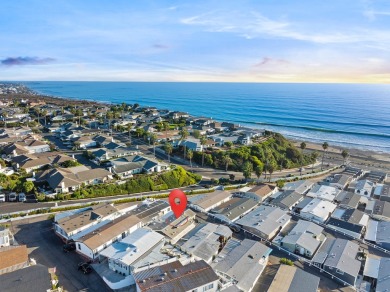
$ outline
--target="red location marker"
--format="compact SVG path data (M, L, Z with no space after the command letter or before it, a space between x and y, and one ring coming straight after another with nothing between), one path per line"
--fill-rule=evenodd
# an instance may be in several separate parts
M178 189L172 190L169 196L169 202L172 210L176 218L179 218L183 213L186 208L187 204L187 198L185 194L180 190Z

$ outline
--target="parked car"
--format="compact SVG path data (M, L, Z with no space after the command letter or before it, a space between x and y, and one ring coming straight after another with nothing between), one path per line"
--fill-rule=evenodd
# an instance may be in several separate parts
M5 194L0 194L0 202L5 202Z
M76 250L76 244L73 242L69 243L68 243L64 245L63 246L63 250L65 253L69 253L68 252Z
M21 202L25 202L26 201L26 197L25 193L19 193L18 197L18 201Z
M9 195L9 201L12 202L16 201L17 199L17 194L15 192L11 192Z
M90 266L91 265L85 262L81 262L83 263L79 263L78 268L78 270L83 272L84 274L88 274L92 272L92 267Z

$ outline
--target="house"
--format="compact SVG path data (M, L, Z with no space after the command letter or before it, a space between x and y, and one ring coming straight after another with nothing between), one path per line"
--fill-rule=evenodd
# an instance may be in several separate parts
M367 179L375 183L382 183L386 181L388 177L388 173L380 171L374 171L372 170L366 174L365 177Z
M202 195L189 198L189 206L194 209L201 212L207 212L214 208L215 208L231 199L233 195L229 192L222 190L216 190L214 192Z
M329 226L333 229L339 230L339 231L352 236L356 238L361 238L361 236L365 231L369 220L369 216L363 212L359 210L355 209L350 209L336 208L327 223L327 226Z
M218 291L218 277L211 267L205 261L197 261L186 264L188 265L183 265L178 261L159 266L135 273L134 276L137 292L153 292L164 291L181 292L186 291L190 292L195 291L203 291L214 292Z
M344 174L348 175L352 177L352 181L354 181L362 177L367 173L362 169L350 166L348 166L344 169L343 174Z
M121 215L115 207L111 204L99 203L101 204L94 205L84 209L80 212L64 217L55 221L54 228L57 235L65 241L72 240L70 239L76 240L80 237L85 235L111 222L115 219Z
M274 186L267 184L262 184L251 187L253 188L246 187L237 192L234 193L235 196L250 198L254 200L259 203L263 202L265 200L270 196L276 193L278 189Z
M364 179L366 180L360 180L350 185L350 187L354 192L354 193L367 197L371 197L371 195L375 186L375 183L371 181Z
M390 265L390 258L386 257L380 257L369 254L366 259L363 276L372 281L370 281L374 286L372 291L379 292L383 292L387 291L390 286L390 279L389 275Z
M390 221L390 202L385 201L371 200L366 204L365 212L371 216L372 218L383 221Z
M166 255L161 254L160 251L164 244L164 236L154 231L143 228L139 228L127 236L108 247L101 252L101 256L108 259L108 268L114 271L125 276L131 275L137 272L153 267L165 264L172 261L176 261L176 258L172 258Z
M340 190L344 190L352 180L352 178L350 175L344 174L335 174L331 176L330 176L327 178L325 180L322 184L336 188Z
M273 238L290 223L291 216L286 213L288 212L280 209L280 208L269 206L264 206L262 205L257 208L243 217L236 221L235 224L242 226L246 230L259 236L265 239L269 240Z
M18 126L20 127L5 128L0 130L0 136L5 135L7 135L15 137L21 137L33 134L31 128L23 126Z
M250 198L245 198L235 197L230 200L226 202L211 210L210 211L214 216L225 222L231 223L240 218L254 209L258 205L257 202Z
M360 204L365 202L367 204L368 200L357 194L351 192L345 191L340 192L335 199L335 203L339 203L339 206L346 209L357 209L359 205Z
M83 185L93 185L105 182L112 179L112 173L106 170L97 168L95 169L89 169L85 167L75 167L71 168L63 168L49 169L40 173L36 177L36 181L39 182L46 181L50 187L54 190L55 193L66 193L74 191L78 189Z
M313 258L312 263L319 268L323 269L334 276L338 278L342 282L354 286L358 277L359 271L361 267L361 262L357 260L357 256L359 251L359 245L351 241L343 239L338 238L336 239L327 239Z
M38 264L31 266L0 275L0 291L16 292L43 291L52 291L52 285L51 276L48 267Z
M195 218L196 214L192 210L188 209L184 211L183 215L178 218L174 218L173 215L167 221L170 223L165 225L159 232L163 234L171 244L176 244L182 237L195 228L196 224L195 223Z
M48 152L44 153L26 154L17 156L12 158L11 162L15 170L24 169L28 174L35 170L43 167L48 165L61 164L67 161L75 161L75 159L64 154L57 152Z
M142 222L137 216L133 215L124 215L120 217L115 219L109 224L104 225L98 229L94 231L83 236L76 241L76 251L85 257L93 260L99 257L101 251L105 249L114 242L124 238L129 234L133 232L137 229L142 227Z
M78 149L84 149L94 147L96 147L98 143L89 136L81 136L79 137L75 137L70 139Z
M20 245L18 246L10 246L0 247L0 275L12 272L19 269L27 267L29 263L28 256L27 245Z
M203 260L209 264L213 259L225 245L228 240L232 237L232 231L227 226L214 224L212 223L208 223L204 225L183 244L181 245L180 249L190 255L196 260Z
M386 184L377 184L374 191L373 196L374 198L379 200L384 201L390 202L390 185Z
M275 198L271 201L271 204L275 206L279 206L280 208L289 210L291 211L298 203L304 199L304 196L297 192L293 190L288 190L281 193Z
M135 147L119 147L110 149L106 148L102 148L97 150L93 150L92 153L94 157L94 162L99 165L104 162L115 158L121 157L138 155L141 153L137 146Z
M294 190L295 192L300 194L303 195L307 193L312 187L315 184L310 181L306 180L300 180L298 181L286 183L284 187L281 189L284 191L290 190Z
M365 235L365 240L372 242L386 249L390 250L390 222L380 221L378 221L370 219L367 225L367 229Z
M268 287L268 292L318 292L319 286L320 278L294 266L290 266L281 264L279 268L269 288Z
M247 239L242 240L244 241L231 240L233 244L228 243L216 258L212 264L213 268L220 277L222 283L227 283L234 284L243 291L251 292L267 264L269 255L273 250L259 242Z
M338 206L328 201L320 200L322 199L315 198L306 206L300 211L300 215L303 217L316 222L322 223L326 221L331 215L336 208Z
M313 187L307 194L308 197L317 198L321 199L326 201L333 202L335 198L341 191L338 189L332 186L321 185L317 185Z
M110 166L109 168L112 173L116 174L123 179L123 178L127 178L131 177L135 174L145 173L149 174L154 172L158 172L165 171L169 169L169 165L165 163L161 162L156 159L146 156L137 155L133 156L128 156L115 159L110 161Z
M323 228L316 224L308 221L303 220L299 220L296 226L281 240L280 245L282 247L293 253L299 254L307 257L311 258L326 239L325 235L323 233Z
M50 146L47 144L41 141L31 138L27 139L25 139L22 141L17 142L9 144L3 148L3 153L10 157L13 157L24 154L30 154L48 152L50 151Z

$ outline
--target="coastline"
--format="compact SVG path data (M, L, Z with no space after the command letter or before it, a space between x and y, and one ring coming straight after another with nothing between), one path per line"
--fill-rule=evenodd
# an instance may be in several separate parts
M349 151L351 159L358 159L363 164L365 162L370 164L375 162L385 164L390 170L390 154L385 152L348 146L334 145L328 141L329 147L326 153L333 155L336 160L337 156L341 157L341 151L345 149ZM70 98L43 94L30 88L22 83L17 84L24 86L29 92L29 94L11 94L13 98L17 97L21 98L38 99L45 99L49 102L54 104L63 106L68 105L86 105L111 106L120 103L114 102L106 102L87 99L79 98ZM293 137L282 133L284 136L298 147L301 142L305 142L307 146L307 151L317 151L322 153L322 143L319 143L315 138L311 139L302 139L297 137ZM264 127L253 127L252 124L243 122L241 126L248 129L263 129L270 130L274 132L279 132L272 129ZM223 121L230 122L234 121L215 119L221 122ZM196 116L190 113L188 113L192 116ZM141 107L146 105L140 104Z

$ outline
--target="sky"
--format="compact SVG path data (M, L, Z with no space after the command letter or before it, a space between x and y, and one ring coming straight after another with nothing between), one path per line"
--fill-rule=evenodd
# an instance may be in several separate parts
M315 82L390 83L390 0L295 0L253 0L193 1L143 0L82 0L34 0L2 0L0 12L0 80L39 81L197 81L246 82Z

